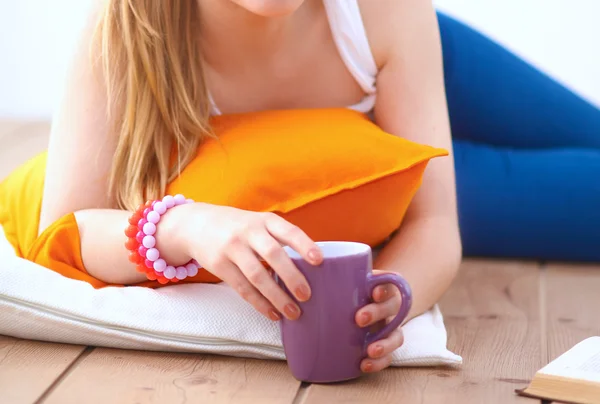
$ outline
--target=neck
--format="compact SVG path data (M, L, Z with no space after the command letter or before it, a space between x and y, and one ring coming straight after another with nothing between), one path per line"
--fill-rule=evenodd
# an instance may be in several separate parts
M204 60L212 65L216 65L220 61L233 59L248 60L271 57L288 44L292 38L297 38L306 27L306 23L314 13L316 1L307 0L295 11L285 15L265 17L253 13L229 0L199 0L201 20L201 38Z

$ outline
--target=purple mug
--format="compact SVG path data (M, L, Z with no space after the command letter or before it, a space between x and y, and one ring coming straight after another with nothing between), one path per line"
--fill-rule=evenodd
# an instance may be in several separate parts
M372 250L367 244L348 242L318 242L324 257L322 265L314 266L305 261L298 253L289 247L285 247L286 252L296 266L306 278L311 288L312 295L309 301L301 303L294 299L300 306L302 313L299 319L293 321L282 318L281 327L283 344L288 364L294 377L301 381L317 383L329 383L353 379L361 376L360 362L367 356L366 352L368 345L387 336L403 322L409 312L412 302L411 289L406 281L398 274L389 274L373 275L372 270ZM398 314L391 322L376 332L370 332L369 328L360 328L355 321L355 315L358 310L372 301L372 293L376 285L391 283L399 289L402 297L402 303ZM278 283L289 293L279 278Z

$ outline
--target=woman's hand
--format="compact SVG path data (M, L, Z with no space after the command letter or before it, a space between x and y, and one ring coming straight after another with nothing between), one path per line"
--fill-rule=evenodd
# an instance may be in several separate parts
M174 213L179 209L179 226L183 227L182 241L186 246L187 254L198 262L202 266L236 290L242 297L261 313L274 321L280 320L280 313L289 319L294 320L300 316L300 308L276 282L261 260L267 264L281 279L292 294L301 302L307 301L311 295L311 290L306 280L287 255L282 246L289 246L299 253L307 261L315 265L321 264L322 254L319 248L303 231L273 213L259 213L221 206L195 203L173 209Z
M396 316L401 306L401 297L397 288L391 284L386 284L375 287L372 296L374 303L369 304L362 308L356 313L355 320L358 326L363 327L369 327L383 320L388 322ZM363 359L361 363L361 368L363 372L375 372L380 371L386 368L390 365L392 358L392 353L403 344L404 338L401 326L395 330L386 338L376 341L369 345L367 350L368 358ZM383 271L374 270L374 274L383 273Z

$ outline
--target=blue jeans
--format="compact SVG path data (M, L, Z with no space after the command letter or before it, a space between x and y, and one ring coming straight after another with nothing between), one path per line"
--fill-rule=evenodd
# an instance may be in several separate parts
M477 256L576 261L600 261L600 110L497 44L463 24L438 12L444 58L446 91L453 138L461 235L465 256Z

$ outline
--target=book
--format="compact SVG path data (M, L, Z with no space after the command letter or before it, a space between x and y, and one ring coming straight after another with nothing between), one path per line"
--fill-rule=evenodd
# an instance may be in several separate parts
M517 391L518 394L529 397L568 403L585 404L600 404L600 337L591 337L579 343L538 371L527 388Z

